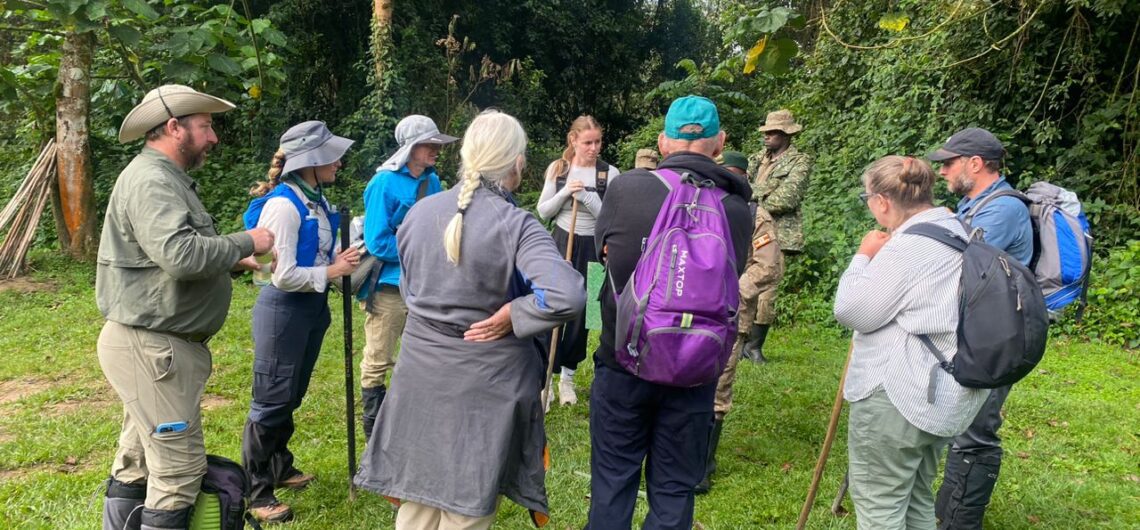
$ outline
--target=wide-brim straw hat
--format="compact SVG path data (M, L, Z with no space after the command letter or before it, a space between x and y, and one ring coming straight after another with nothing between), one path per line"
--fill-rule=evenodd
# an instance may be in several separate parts
M204 113L219 113L234 109L236 105L223 99L197 91L187 86L172 84L160 86L148 92L139 104L134 107L123 120L119 133L119 143L127 143L143 137L148 131L172 118L178 118L189 115Z
M784 109L768 113L765 124L759 127L759 131L764 132L774 130L778 130L790 135L794 135L802 130L802 126L796 123L791 112Z
M303 168L321 166L333 163L343 157L344 153L353 145L354 141L343 137L336 136L329 130L324 122L314 120L301 123L292 127L281 136L279 149L285 154L285 162L282 168L282 173L289 173Z
M409 115L401 120L397 125L395 131L395 137L399 146L398 150L377 168L377 171L382 170L397 171L406 164L412 150L417 144L438 144L443 145L458 141L457 137L452 136L441 133L433 120L427 116L419 115Z

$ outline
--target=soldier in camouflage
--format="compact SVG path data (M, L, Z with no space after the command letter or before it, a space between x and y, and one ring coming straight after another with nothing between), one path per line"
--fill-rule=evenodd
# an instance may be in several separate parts
M752 176L753 199L774 218L779 248L786 258L803 250L804 242L802 223L801 204L808 188L812 162L809 156L798 151L792 144L792 137L802 130L802 126L796 123L790 111L781 109L768 114L765 124L758 129L764 133L765 149L750 156L748 173ZM762 349L770 324L774 319L775 290L772 290L772 298L758 308L757 315L749 333L750 337L742 351L742 356L758 363L766 362ZM742 326L748 321L741 319Z
M748 340L748 323L759 323L766 327L775 319L774 304L777 288L784 271L784 262L777 239L777 229L773 218L763 207L750 203L755 209L752 251L745 269L739 280L740 301L739 316L739 332L726 367L718 382L714 405L714 424L710 437L705 477L696 487L696 493L706 493L711 487L711 476L716 470L715 456L725 417L732 406L732 392L737 364L744 346ZM747 158L740 152L725 151L720 161L723 166L747 179Z

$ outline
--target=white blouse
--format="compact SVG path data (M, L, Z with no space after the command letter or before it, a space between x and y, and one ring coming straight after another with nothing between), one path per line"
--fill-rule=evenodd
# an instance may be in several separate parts
M324 209L308 199L296 184L283 182L279 185L288 185L309 209L308 216L317 218L319 227L319 248L313 266L301 267L297 265L297 250L301 218L295 205L287 197L274 197L264 204L258 225L273 231L275 238L274 246L277 256L277 265L272 277L272 284L280 290L291 292L324 292L327 287L327 266L331 263L328 253L334 244L331 225Z

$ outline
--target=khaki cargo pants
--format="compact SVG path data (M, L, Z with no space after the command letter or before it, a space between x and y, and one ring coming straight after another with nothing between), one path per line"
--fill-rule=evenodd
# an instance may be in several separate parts
M381 285L372 294L370 311L367 302L361 302L361 309L365 311L365 345L360 365L362 389L384 386L386 374L393 368L399 341L406 322L407 310L398 288L390 285Z
M211 353L204 343L187 341L170 335L107 321L99 337L97 347L99 362L108 381L123 402L124 418L111 476L122 483L147 482L145 508L161 510L178 510L194 504L207 465L201 421L200 401L212 367ZM157 427L163 424L174 424L185 422L185 429L159 433Z

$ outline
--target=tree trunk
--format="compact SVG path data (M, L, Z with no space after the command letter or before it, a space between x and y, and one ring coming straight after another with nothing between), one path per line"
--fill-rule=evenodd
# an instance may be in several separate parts
M386 64L389 59L391 42L391 24L394 0L374 0L373 27L372 44L376 86L381 88L384 84L383 79Z
M88 124L90 100L90 74L95 36L90 32L72 32L64 37L56 91L56 121L58 204L65 231L58 233L62 251L78 259L89 259L96 249L95 231L95 215Z

